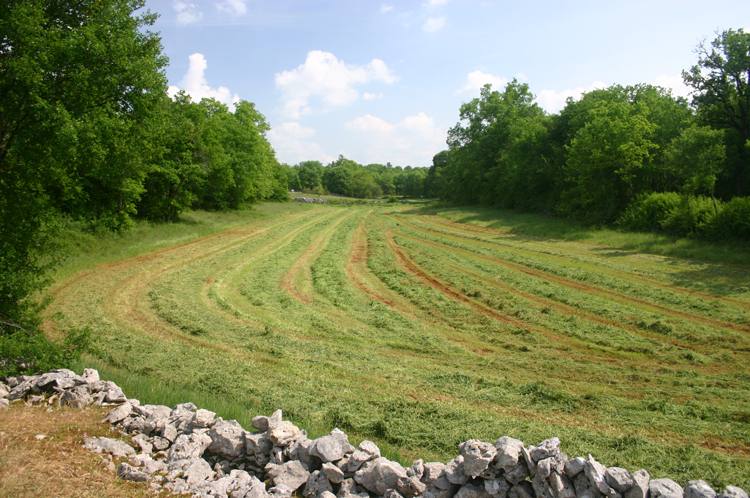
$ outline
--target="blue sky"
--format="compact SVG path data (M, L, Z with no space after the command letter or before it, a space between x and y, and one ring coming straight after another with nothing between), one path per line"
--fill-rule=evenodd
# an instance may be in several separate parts
M501 89L512 78L528 83L539 104L549 112L559 112L567 96L579 96L582 91L617 84L653 83L673 88L675 95L688 95L679 75L698 60L693 50L702 39L713 40L717 31L742 28L750 32L750 3L746 1L484 1L438 0L373 2L362 0L337 1L233 0L151 0L146 7L161 15L154 28L161 33L163 46L170 62L167 72L171 91L186 90L195 100L211 96L230 105L238 99L254 102L273 127L268 136L280 161L292 164L312 158L327 163L341 154L362 164L390 162L394 165L429 166L433 155L446 147L446 131L457 123L460 105L476 97L484 82Z

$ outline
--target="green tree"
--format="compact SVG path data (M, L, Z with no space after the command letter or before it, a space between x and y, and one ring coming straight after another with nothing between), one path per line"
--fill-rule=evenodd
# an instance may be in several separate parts
M563 195L561 210L567 214L581 216L593 221L613 222L638 193L633 182L657 145L650 141L657 127L645 117L644 104L631 105L626 103L601 101L590 112L591 120L578 130L567 149L568 153L565 170L570 187Z
M304 190L311 191L317 187L320 187L322 181L324 169L323 165L318 161L303 161L297 167L297 173L298 175L300 188Z
M0 3L0 333L33 329L38 307L32 296L46 284L45 270L54 262L49 236L58 210L72 210L89 205L96 192L87 188L97 182L106 187L110 213L115 212L115 228L127 223L139 194L145 171L141 153L150 145L139 143L138 127L148 128L151 111L161 102L166 86L162 69L166 64L158 37L147 29L157 17L150 13L134 14L145 5L141 0L49 0L44 2L18 0Z
M726 129L731 132L726 135L728 143L732 150L732 161L734 165L731 175L734 196L746 196L750 179L750 33L745 33L743 29L736 31L731 29L720 33L708 48L704 42L697 47L698 63L689 70L683 72L684 82L695 90L692 103L698 108L700 120L716 128Z
M717 175L721 170L725 157L725 146L723 142L724 130L715 130L708 127L693 126L684 130L679 136L675 138L665 152L667 164L683 182L682 190L685 195L688 214L690 214L690 199L698 189L704 189L710 193L713 202L714 214L718 215L714 192Z

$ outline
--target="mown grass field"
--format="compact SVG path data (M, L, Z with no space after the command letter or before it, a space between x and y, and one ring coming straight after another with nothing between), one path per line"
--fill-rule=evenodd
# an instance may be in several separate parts
M472 438L490 441L507 434L532 444L557 435L570 457L591 454L607 465L649 469L653 477L670 477L681 483L700 477L718 487L729 484L750 488L750 266L701 262L513 231L479 219L476 225L452 221L474 216L459 210L432 211L410 206L301 206L283 205L215 234L185 239L103 259L99 266L62 272L53 288L46 326L51 336L68 326L89 326L96 335L96 353L83 359L143 401L171 404L191 400L248 426L251 416L279 409L314 436L338 426L356 439L368 437L398 453L404 463L416 458L447 460L457 455L456 443Z

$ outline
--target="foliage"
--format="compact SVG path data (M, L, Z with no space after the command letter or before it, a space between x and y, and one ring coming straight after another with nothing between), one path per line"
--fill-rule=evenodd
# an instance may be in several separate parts
M750 241L750 197L736 197L723 204L720 210L711 223L705 228L704 233L705 238L712 240L735 240Z
M750 181L750 80L750 34L741 29L737 31L730 29L719 34L711 43L710 49L703 42L697 47L698 63L689 70L682 73L685 83L694 89L693 104L699 109L699 119L715 128L733 130L727 136L728 145L733 151L731 164L726 166L730 171L730 190L733 195L740 196L746 195Z
M683 200L678 193L672 192L659 193L643 194L631 202L623 214L617 221L617 225L624 230L642 232L656 231L662 229L662 224L668 217L670 212L678 209Z
M70 368L90 346L91 338L91 332L87 327L80 330L73 329L69 330L63 342L59 343L53 342L40 332L33 332L26 330L17 330L11 333L0 334L0 377L7 377L22 374L29 374L48 371L57 368ZM0 328L4 324L0 323Z

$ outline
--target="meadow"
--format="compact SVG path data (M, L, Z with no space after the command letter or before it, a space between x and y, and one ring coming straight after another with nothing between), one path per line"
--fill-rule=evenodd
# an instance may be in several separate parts
M456 444L471 438L490 441L507 434L532 445L556 435L570 457L591 454L607 465L649 470L653 477L669 477L679 482L701 478L718 487L731 484L750 489L750 270L746 252L661 240L647 233L641 241L572 226L558 233L539 218L500 219L486 211L405 205L327 206L267 203L245 214L213 215L190 213L175 226L139 228L141 234L123 240L70 238L75 254L62 268L48 294L54 299L46 311L45 329L52 337L68 327L90 327L95 337L94 350L79 365L94 367L142 402L172 404L189 400L249 426L252 416L279 409L314 437L338 427L357 439L369 438L386 448L386 455L410 464L413 458L446 461L457 454Z

